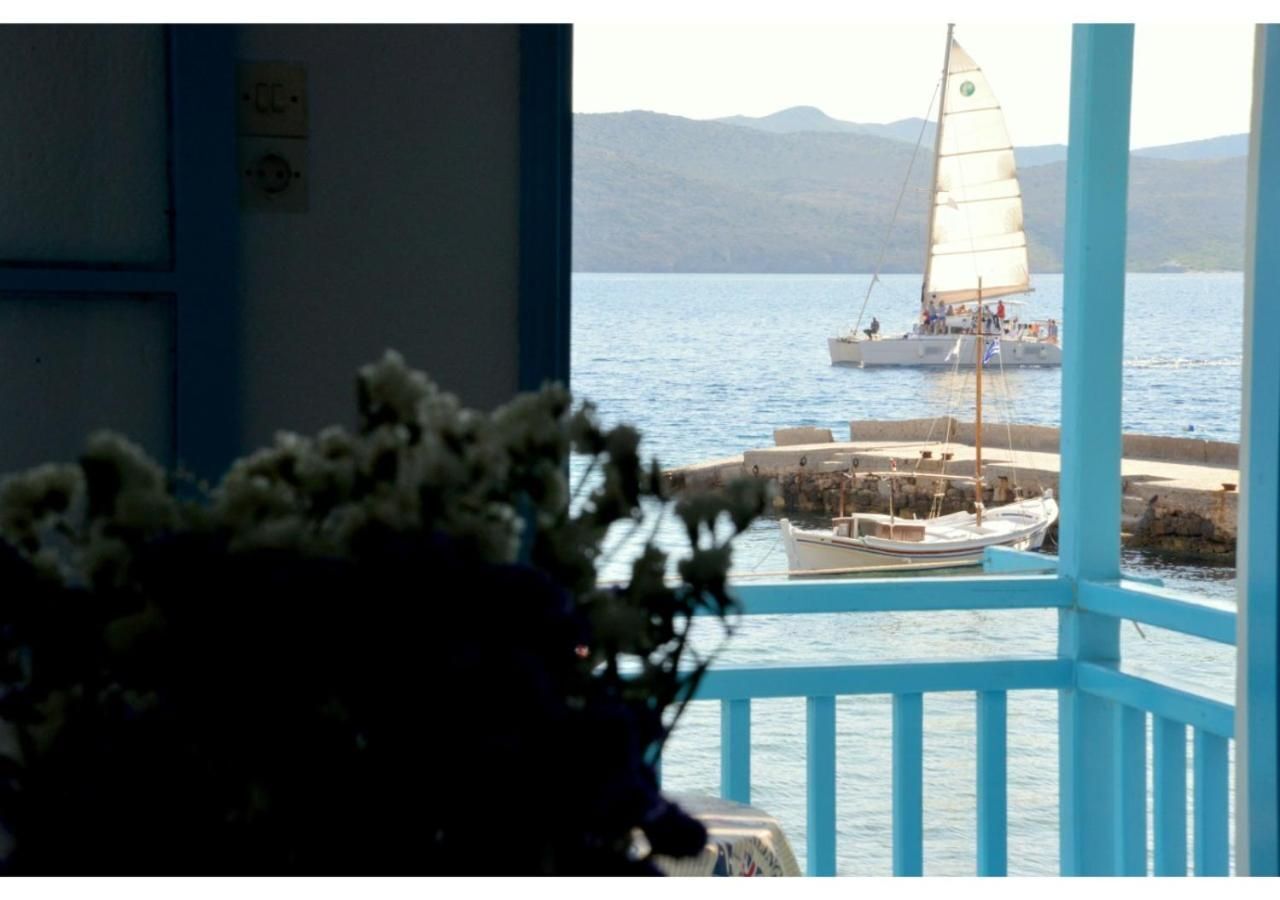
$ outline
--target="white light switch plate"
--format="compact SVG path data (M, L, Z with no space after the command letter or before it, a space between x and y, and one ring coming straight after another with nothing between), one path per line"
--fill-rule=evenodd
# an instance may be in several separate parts
M305 68L302 64L285 62L241 62L237 68L237 85L238 133L243 135L306 138L308 129L308 103Z

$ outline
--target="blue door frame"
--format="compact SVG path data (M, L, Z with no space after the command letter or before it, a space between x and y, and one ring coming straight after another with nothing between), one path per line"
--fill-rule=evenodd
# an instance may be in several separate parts
M520 175L519 386L521 391L537 390L545 380L569 384L572 130L572 27L567 25L525 25L520 28Z

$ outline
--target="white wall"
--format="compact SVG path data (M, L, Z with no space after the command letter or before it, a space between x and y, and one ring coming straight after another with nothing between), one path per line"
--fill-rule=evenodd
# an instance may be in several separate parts
M242 447L260 446L281 428L309 432L332 423L355 423L354 370L392 346L471 406L488 408L507 400L517 388L519 160L519 26L254 26L236 29L240 61L294 61L306 66L309 99L308 212L243 211L240 216ZM172 298L97 293L91 274L76 294L31 292L23 280L31 265L162 265L168 256L164 33L157 27L0 25L0 272L10 279L0 293L0 473L51 459L73 459L90 429L109 426L132 435L160 460L172 463L174 391Z
M491 408L516 390L519 181L519 29L514 26L396 26L250 26L239 29L240 59L297 61L306 65L309 97L309 211L305 213L246 212L242 218L246 439L257 446L280 427L306 431L354 418L354 368L393 346L470 405Z

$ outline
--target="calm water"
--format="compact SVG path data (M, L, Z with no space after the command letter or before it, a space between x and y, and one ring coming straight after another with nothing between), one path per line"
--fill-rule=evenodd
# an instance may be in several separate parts
M645 435L644 451L671 467L770 445L774 427L814 424L847 439L850 420L930 417L945 411L950 397L968 395L952 373L923 370L836 368L829 364L825 338L852 325L867 285L867 276L649 275L577 275L573 279L572 368L574 394L596 401L606 422L633 422ZM1123 424L1126 431L1237 441L1239 430L1243 284L1240 274L1131 276L1127 287ZM830 616L759 617L745 621L721 654L726 664L764 665L1054 654L1056 615L1046 610ZM838 867L841 875L890 875L890 701L887 696L838 700ZM932 694L925 697L925 874L975 874L974 697ZM1025 692L1009 694L1009 874L1057 874L1057 785L1056 694ZM772 699L753 703L752 763L753 802L778 816L802 861L805 843L804 702ZM1145 626L1142 634L1126 623L1123 633L1125 664L1139 673L1193 680L1199 690L1229 701L1234 677L1234 650ZM719 791L719 704L693 704L673 738L664 765L664 784L672 790ZM1007 393L996 393L987 415L1055 427L1060 421L1060 369L1023 369L1007 373ZM1234 598L1234 569L1183 564L1126 551L1126 570L1164 578L1166 585L1217 598ZM866 311L880 318L885 335L910 328L919 276L884 276ZM775 520L765 518L736 542L735 570L765 572L786 568ZM1042 275L1024 316L1061 319L1062 278ZM604 567L606 577L623 577L630 547L622 544ZM666 521L658 528L659 542L678 551L682 531ZM972 401L952 407L952 415L972 419Z

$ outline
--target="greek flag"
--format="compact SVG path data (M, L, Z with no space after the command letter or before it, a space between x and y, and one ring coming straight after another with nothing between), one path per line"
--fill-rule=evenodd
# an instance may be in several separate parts
M982 362L984 366L992 357L1000 352L1000 341L998 337L987 343Z

